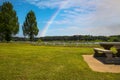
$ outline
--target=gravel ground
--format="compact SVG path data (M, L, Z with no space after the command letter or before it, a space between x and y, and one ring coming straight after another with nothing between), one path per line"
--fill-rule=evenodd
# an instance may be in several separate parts
M93 55L83 55L83 57L86 62L93 71L101 72L105 72L116 73L120 73L120 65L110 64L104 64L95 58L94 59Z

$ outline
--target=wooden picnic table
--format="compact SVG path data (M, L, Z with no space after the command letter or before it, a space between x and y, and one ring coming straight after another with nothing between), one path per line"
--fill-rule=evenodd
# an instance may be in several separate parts
M117 51L116 56L119 57L120 57L120 42L100 42L100 46L101 46L105 49L110 50L112 48L110 47L115 47Z

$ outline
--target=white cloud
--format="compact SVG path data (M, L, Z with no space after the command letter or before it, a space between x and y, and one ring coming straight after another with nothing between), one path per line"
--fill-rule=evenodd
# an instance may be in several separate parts
M116 35L120 34L120 25L111 25L109 26L105 26L107 27L102 26L98 27L92 27L87 29L87 31L93 35L109 35L107 36L112 35Z
M89 33L96 35L120 35L120 8L119 10L120 6L120 0L113 0L115 1L111 0L101 0L98 4L97 2L96 11L94 14L94 18L93 16L94 22L91 26L92 26L89 30L90 32Z
M95 10L95 6L96 0L38 0L40 1L36 0L38 1L34 0L25 0L27 1L32 4L33 4L39 7L40 8L61 8L61 12L62 11L65 13L61 13L60 16L63 17L61 20L56 21L58 24L58 22L60 23L64 23L64 24L69 21L70 24L71 21L69 20L74 20L75 25L77 21L78 24L79 22L83 23L83 21L86 22L88 22L84 20L91 18L89 17L91 17L90 13L91 14L93 9L93 11ZM82 15L84 14L89 14L87 15ZM66 4L63 3L67 2L66 3Z
M54 20L54 24L61 26L66 24L66 26L70 25L75 27L76 28L75 26L77 26L77 29L70 29L74 27L71 27L67 28L68 31L64 31L65 32L67 32L71 30L75 33L79 33L77 31L85 33L96 35L105 35L120 34L119 32L120 28L119 26L120 24L120 0L25 0L28 1L30 3L35 5L39 7L40 8L58 8L62 6L62 8L61 8L63 12L60 14L58 15L62 18L59 20L59 19L55 21ZM67 1L67 2L63 7L62 5L62 4ZM118 25L117 26L117 27L114 26ZM62 28L64 27L60 27ZM59 29L61 30L63 29Z
M50 29L50 30L48 30L48 32L46 33L47 35L56 36L57 35L57 36L62 36L62 35L78 35L80 34L83 35L87 33L85 32L85 28L80 29L78 26L69 26L69 27L65 27L65 28L54 28L54 29ZM57 32L57 33L56 32ZM56 33L56 34L55 33Z
M65 0L25 0L28 2L34 5L39 7L40 8L49 8L47 7L52 8L56 8L60 7L61 4L65 2Z
M117 23L119 19L120 21L120 14L119 16L120 12L120 8L119 10L120 6L120 0L113 0L115 1L111 0L101 0L101 2L99 3L97 3L97 7L96 8L97 10L94 17L96 21L96 23L100 23L98 22L103 23L107 23L108 25L111 24L112 21L112 25L114 22L116 25L116 21Z
M47 8L57 8L63 6L63 8L67 8L78 7L83 7L83 6L87 8L90 7L94 7L90 5L94 5L96 1L97 0L26 0L26 1L39 7L40 8L44 8L42 7ZM65 6L64 3L66 2L67 2Z

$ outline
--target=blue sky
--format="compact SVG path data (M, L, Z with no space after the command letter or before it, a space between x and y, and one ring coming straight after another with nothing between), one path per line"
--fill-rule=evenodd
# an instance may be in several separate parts
M26 14L31 10L32 10L35 12L37 20L39 30L40 30L38 37L43 36L52 36L77 35L120 35L120 0L0 0L0 5L5 1L10 1L13 5L15 10L16 10L20 25L20 31L18 35L16 36L23 36L21 27L25 19Z

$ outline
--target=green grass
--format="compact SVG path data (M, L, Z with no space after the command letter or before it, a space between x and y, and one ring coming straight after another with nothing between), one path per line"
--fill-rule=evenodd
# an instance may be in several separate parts
M120 76L119 72L115 74L111 73L101 73L92 71L87 64L83 59L82 55L89 54L93 54L93 47L65 47L39 46L34 46L30 44L24 43L25 44L21 43L0 43L0 80L119 80Z

